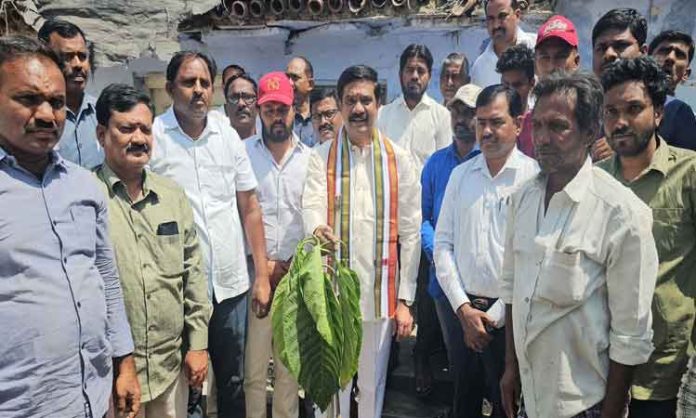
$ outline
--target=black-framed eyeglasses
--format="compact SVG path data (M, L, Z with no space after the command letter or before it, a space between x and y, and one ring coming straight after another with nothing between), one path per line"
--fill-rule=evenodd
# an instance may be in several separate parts
M256 103L257 99L256 95L240 93L241 94L233 94L227 97L227 102L232 105L237 105L240 101L244 101L248 105L252 105Z
M332 109L322 112L312 114L311 118L316 122L321 122L322 119L332 120L337 114L338 113L338 109Z

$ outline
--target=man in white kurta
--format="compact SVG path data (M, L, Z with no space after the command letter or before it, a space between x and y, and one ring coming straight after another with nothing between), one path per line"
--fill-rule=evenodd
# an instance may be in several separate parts
M359 391L358 418L372 418L381 416L390 346L393 331L400 336L408 335L413 325L409 307L415 299L417 271L420 251L420 185L416 170L409 153L392 144L398 180L398 201L392 203L398 205L397 218L401 265L398 269L395 300L396 308L393 313L375 304L376 250L376 213L372 140L379 98L376 72L367 66L354 66L344 71L338 82L339 105L345 123L336 140L349 140L351 190L351 234L347 243L350 249L347 259L360 280L361 292L360 306L363 317L363 341L360 355L357 385ZM313 150L307 170L307 178L303 199L303 216L306 232L331 240L333 236L329 227L327 169L333 139ZM340 396L340 411L343 416L349 416L350 384ZM390 144L389 140L380 133L379 141ZM335 229L340 230L339 219Z

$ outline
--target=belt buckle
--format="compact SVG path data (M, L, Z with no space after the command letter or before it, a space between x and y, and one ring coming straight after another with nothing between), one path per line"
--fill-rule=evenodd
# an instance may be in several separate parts
M471 300L471 305L475 308L482 311L486 311L488 309L489 305L487 300L480 298L475 298Z

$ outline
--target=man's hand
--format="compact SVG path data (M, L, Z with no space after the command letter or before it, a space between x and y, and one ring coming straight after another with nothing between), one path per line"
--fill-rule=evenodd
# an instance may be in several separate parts
M510 362L506 361L504 373L500 381L501 398L506 418L517 418L518 402L521 390L518 364L515 362Z
M270 276L269 280L270 280L271 291L274 292L277 286L281 280L288 272L290 264L290 261L269 260L267 270Z
M613 150L607 142L606 137L602 137L594 142L591 147L591 157L593 162L598 162L610 157L614 154Z
M492 339L492 337L486 330L485 325L495 326L494 321L484 312L472 307L470 303L465 303L457 309L457 314L464 332L465 344L471 349L477 352L482 352Z
M206 377L208 369L208 355L207 350L193 350L187 352L184 361L184 370L189 386L198 388L201 387Z
M114 360L114 367L115 379L113 389L113 396L116 409L119 415L129 418L133 418L138 414L140 407L141 390L138 381L134 360L132 355L128 355Z
M258 318L263 318L268 315L271 302L271 287L268 278L260 278L257 276L254 282L252 293L252 310Z
M399 300L396 308L394 320L395 319L397 342L410 336L413 329L413 317L409 306L407 306L405 302L401 300Z
M326 245L329 250L333 251L338 243L338 238L334 235L333 231L330 227L325 225L321 225L314 230L313 235L320 239L322 244Z

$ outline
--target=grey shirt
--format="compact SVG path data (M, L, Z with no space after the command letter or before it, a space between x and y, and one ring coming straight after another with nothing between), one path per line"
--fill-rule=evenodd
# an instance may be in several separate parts
M104 152L96 137L96 128L98 124L96 116L96 98L85 93L81 107L76 115L71 110L67 109L66 114L65 126L60 140L56 148L63 158L74 163L90 170L101 164L104 158Z
M18 165L15 158L0 148L0 296L0 416L27 417L61 416L66 417L101 417L106 413L112 385L112 358L127 355L133 351L133 344L125 311L115 262L107 231L107 203L92 173L66 161L54 152L42 180Z

